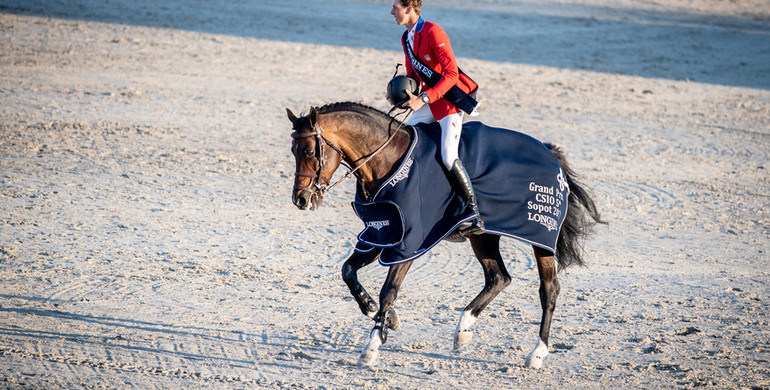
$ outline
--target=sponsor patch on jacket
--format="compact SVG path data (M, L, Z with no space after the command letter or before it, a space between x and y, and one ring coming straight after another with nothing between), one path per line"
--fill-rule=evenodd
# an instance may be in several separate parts
M431 59L430 55L425 55L424 57L426 61L431 61Z

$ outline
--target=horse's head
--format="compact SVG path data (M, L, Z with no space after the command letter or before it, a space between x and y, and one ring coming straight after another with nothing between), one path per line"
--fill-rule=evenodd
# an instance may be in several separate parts
M293 203L301 210L314 210L322 205L323 197L332 176L341 163L342 156L338 148L334 147L323 134L323 130L318 124L318 115L315 108L311 107L310 112L307 116L297 117L287 108L287 115L292 124L292 152L296 160L295 178L292 196Z

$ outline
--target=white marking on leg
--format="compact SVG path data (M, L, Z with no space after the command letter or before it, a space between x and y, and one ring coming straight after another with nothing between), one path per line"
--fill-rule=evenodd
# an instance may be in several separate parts
M545 357L549 354L548 347L542 340L538 338L538 343L537 345L526 358L525 365L527 368L531 368L538 369L542 367Z
M454 343L454 351L464 346L469 344L472 340L472 333L469 328L476 322L477 318L471 314L471 312L464 310L462 313L455 332Z
M370 338L363 350L358 362L358 365L365 366L373 366L377 362L379 353L378 349L382 344L380 337L380 329L373 329L370 335Z

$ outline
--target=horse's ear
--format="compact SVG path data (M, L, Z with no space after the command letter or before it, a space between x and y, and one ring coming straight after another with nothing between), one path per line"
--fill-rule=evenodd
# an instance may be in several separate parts
M317 113L315 107L311 106L309 115L310 123L313 125L317 123Z
M286 108L286 110L288 118L292 123L293 124L296 122L297 118L289 108Z

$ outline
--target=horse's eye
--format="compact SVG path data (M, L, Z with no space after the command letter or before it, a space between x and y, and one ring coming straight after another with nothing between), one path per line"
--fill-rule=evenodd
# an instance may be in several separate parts
M304 155L307 157L313 157L315 153L316 152L312 149L307 149L304 151Z

